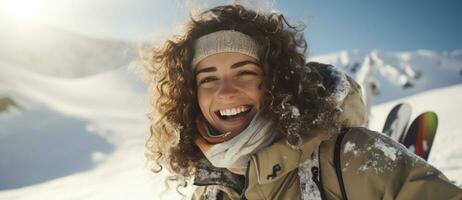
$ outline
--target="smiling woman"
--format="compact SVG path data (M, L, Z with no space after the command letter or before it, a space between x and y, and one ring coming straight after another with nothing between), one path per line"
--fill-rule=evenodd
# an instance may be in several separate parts
M449 197L462 197L462 191L452 184L436 169L410 153L393 141L365 128L360 128L367 120L367 113L359 85L351 78L330 65L312 62L306 63L305 53L307 48L301 29L290 25L281 13L258 13L238 5L226 5L209 9L189 22L183 34L165 42L164 46L155 48L146 72L151 78L150 95L154 109L151 114L151 135L147 142L150 158L160 166L156 171L161 171L164 166L175 175L172 180L192 179L197 187L192 199L403 199L450 199ZM437 192L426 193L430 188Z

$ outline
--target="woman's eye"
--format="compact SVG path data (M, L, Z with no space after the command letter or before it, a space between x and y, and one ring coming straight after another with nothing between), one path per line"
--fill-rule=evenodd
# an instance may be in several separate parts
M245 75L253 75L257 76L258 74L256 72L250 71L240 71L239 73L238 71L238 76Z
M207 77L203 79L202 78L199 82L199 86L200 85L211 82L217 80L217 78L211 77Z

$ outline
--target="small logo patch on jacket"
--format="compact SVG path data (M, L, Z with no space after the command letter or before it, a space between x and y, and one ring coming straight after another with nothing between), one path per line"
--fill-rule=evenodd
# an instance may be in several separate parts
M271 180L277 177L277 171L278 173L281 169L281 166L279 164L275 164L277 165L274 165L272 170L272 174L271 174L267 176L267 180Z

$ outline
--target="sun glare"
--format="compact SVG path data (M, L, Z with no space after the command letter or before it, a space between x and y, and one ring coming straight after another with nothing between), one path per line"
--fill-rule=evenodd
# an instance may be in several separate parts
M32 18L37 17L37 14L40 9L40 5L41 5L39 0L0 0L0 12L2 12L6 14L19 17Z

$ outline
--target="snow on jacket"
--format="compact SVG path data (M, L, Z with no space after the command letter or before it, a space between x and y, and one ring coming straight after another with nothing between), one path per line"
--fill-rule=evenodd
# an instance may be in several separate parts
M216 169L205 161L203 167L198 169L200 176L196 176L195 184L199 186L193 195L193 199L404 199L462 199L462 190L449 182L447 178L438 170L407 150L404 146L379 133L363 128L357 127L365 124L367 118L365 105L362 100L359 86L352 78L347 77L350 86L346 96L338 103L343 112L340 119L344 128L341 133L329 133L323 130L313 130L304 136L302 146L298 149L291 149L283 138L270 146L261 150L251 157L245 178L235 175L224 169ZM317 65L324 65L317 63L311 63ZM326 68L332 69L331 65Z

